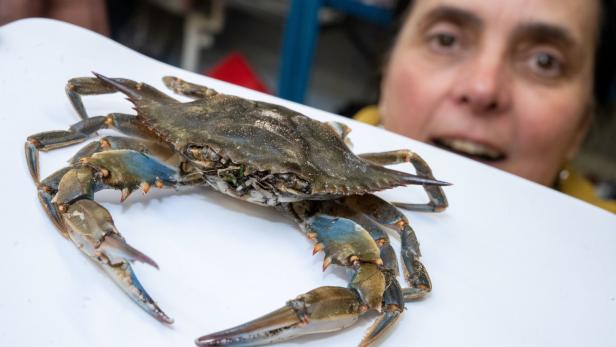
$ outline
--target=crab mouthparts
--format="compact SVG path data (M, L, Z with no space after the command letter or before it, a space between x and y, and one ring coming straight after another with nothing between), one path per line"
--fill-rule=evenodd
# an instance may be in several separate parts
M487 145L468 140L455 138L437 138L430 141L435 145L441 148L476 160L494 162L504 160L507 156L497 149Z

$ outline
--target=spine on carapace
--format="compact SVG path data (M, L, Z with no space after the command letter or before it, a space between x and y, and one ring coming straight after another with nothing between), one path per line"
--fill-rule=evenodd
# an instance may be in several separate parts
M127 96L129 101L131 101L138 108L160 103L162 100L159 98L153 98L151 94L155 88L142 83L137 83L133 86L118 80L104 76L95 72L92 73L100 80Z

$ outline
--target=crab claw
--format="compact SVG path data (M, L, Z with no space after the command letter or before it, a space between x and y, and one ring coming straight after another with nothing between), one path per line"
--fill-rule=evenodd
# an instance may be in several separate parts
M158 269L158 265L150 258L126 243L124 239L117 230L109 213L104 207L89 199L81 199L71 204L63 215L64 222L67 227L69 237L81 251L98 263L127 295L149 314L163 323L170 324L174 321L163 312L147 293L138 280L130 264L133 260L149 264Z
M370 346L387 333L395 324L403 313L404 307L404 296L400 285L396 278L390 273L389 272L387 281L389 284L385 290L383 297L383 306L381 314L371 326L364 337L359 346L362 347Z
M369 329L366 334L363 340L360 342L359 347L366 347L371 345L376 342L376 340L385 334L398 320L402 313L402 311L396 308L387 308L377 319Z
M336 331L347 327L355 323L360 315L365 309L354 292L348 288L326 286L317 288L290 301L283 307L259 318L236 327L200 337L195 342L197 346L254 346L268 344L283 341L304 335Z

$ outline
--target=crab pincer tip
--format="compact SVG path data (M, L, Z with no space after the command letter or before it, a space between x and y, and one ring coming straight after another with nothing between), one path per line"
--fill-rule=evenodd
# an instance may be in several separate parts
M434 179L426 179L425 184L427 185L446 186L450 186L453 184L448 182Z
M448 186L452 185L451 183L434 179L432 178L413 175L410 174L405 178L406 184L414 184L430 186Z
M200 347L225 346L241 347L264 345L282 341L304 334L298 332L301 322L297 314L293 308L289 306L283 306L283 307L258 318L232 328L205 335L200 337L195 340L195 344Z

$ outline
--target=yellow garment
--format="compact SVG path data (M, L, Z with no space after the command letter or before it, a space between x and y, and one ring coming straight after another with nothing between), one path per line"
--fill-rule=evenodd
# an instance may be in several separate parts
M612 200L606 200L601 198L596 195L596 191L592 183L587 179L569 167L562 170L557 183L557 190L574 197L616 214L616 201ZM368 124L375 125L380 124L380 117L377 106L366 106L353 117L354 119Z
M582 175L569 167L567 167L561 171L557 187L560 191L596 206L604 209L613 213L616 213L616 201L603 199L597 196L595 188L591 182Z
M362 109L352 118L359 121L365 123L372 125L380 125L380 116L378 111L378 107L374 105L370 106L367 106Z

